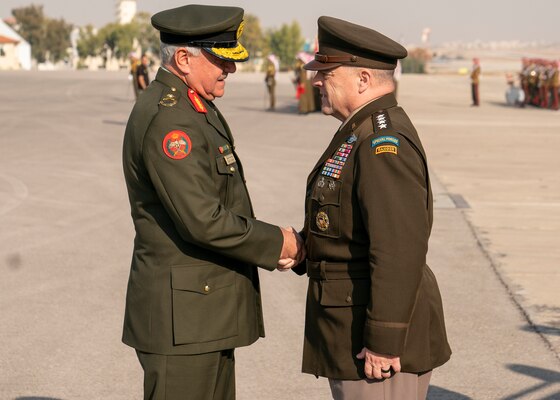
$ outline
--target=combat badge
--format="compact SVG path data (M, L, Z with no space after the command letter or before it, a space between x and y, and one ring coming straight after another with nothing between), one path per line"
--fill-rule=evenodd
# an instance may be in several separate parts
M172 107L176 105L177 104L177 100L176 96L170 93L168 94L167 94L160 100L159 104L166 107Z
M188 156L191 150L192 146L191 141L189 137L184 131L175 130L166 134L163 140L163 150L166 155L170 158L175 160L179 160L183 159Z
M327 230L329 226L329 219L328 215L325 212L321 211L317 213L316 218L316 224L319 230L323 231L323 232Z

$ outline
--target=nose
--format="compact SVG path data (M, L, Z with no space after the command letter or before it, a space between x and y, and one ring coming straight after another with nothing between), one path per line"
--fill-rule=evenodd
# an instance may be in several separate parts
M224 71L228 73L235 73L237 68L236 63L232 61L227 61L224 66Z
M316 72L312 79L312 86L317 87L318 87L322 86L322 82L320 78L319 77L320 74L319 74Z

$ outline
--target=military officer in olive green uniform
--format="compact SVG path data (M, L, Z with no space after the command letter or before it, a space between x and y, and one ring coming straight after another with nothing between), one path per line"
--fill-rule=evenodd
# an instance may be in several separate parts
M235 399L234 348L251 344L264 334L257 266L270 270L292 264L303 255L296 232L255 220L230 128L212 100L223 95L226 76L236 70L235 62L248 60L248 52L238 41L243 29L243 9L235 7L190 5L156 13L152 18L152 25L161 32L162 66L155 79L138 99L127 124L123 147L123 166L136 233L126 300L123 341L136 349L139 360L144 370L144 399L218 400Z
M306 241L307 261L295 267L298 273L306 272L309 278L306 313L303 365L303 372L328 378L334 399L402 400L425 398L432 370L446 362L451 353L447 340L441 298L435 277L425 261L432 222L432 196L425 153L415 128L402 108L398 106L394 94L393 71L398 60L408 55L402 46L376 31L332 17L320 17L318 21L319 50L314 60L305 65L305 69L317 71L312 84L321 91L323 113L339 119L342 124L308 177L303 235Z

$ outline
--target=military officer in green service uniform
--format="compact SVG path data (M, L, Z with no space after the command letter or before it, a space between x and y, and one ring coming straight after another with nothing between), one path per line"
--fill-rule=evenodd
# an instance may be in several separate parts
M162 65L156 77L134 106L126 128L123 147L124 172L136 234L126 300L123 342L135 348L144 372L144 399L221 400L235 398L234 348L249 345L264 335L259 280L256 266L271 270L288 267L303 257L303 242L294 231L255 220L240 163L229 126L212 100L223 95L226 76L236 71L236 62L247 61L249 54L238 41L243 29L243 9L235 7L188 5L156 13L152 18L152 25L160 31Z
M402 108L398 106L394 95L393 71L398 60L407 56L407 50L394 41L371 29L331 17L320 17L318 21L319 50L305 68L317 72L312 84L321 91L322 112L343 122L310 174L307 182L304 234L308 260L295 268L297 273L307 273L309 280L307 300L303 362L303 372L328 378L334 399L402 400L425 399L432 370L446 362L451 353L447 340L441 298L435 277L425 261L432 222L432 196L425 153L415 128Z

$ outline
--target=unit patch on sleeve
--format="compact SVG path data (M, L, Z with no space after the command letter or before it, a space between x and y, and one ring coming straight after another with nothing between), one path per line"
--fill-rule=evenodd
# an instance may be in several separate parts
M166 134L163 140L163 150L166 155L170 158L176 160L180 160L188 156L191 151L192 146L191 141L189 137L184 131L175 130Z
M398 152L398 150L396 146L392 145L380 145L382 146L377 146L375 149L375 153L376 155L384 153L390 153L397 154Z
M394 145L398 147L400 142L399 143L399 139L393 136L380 136L382 137L373 138L371 142L371 147L373 148L381 144L385 143L389 143Z

